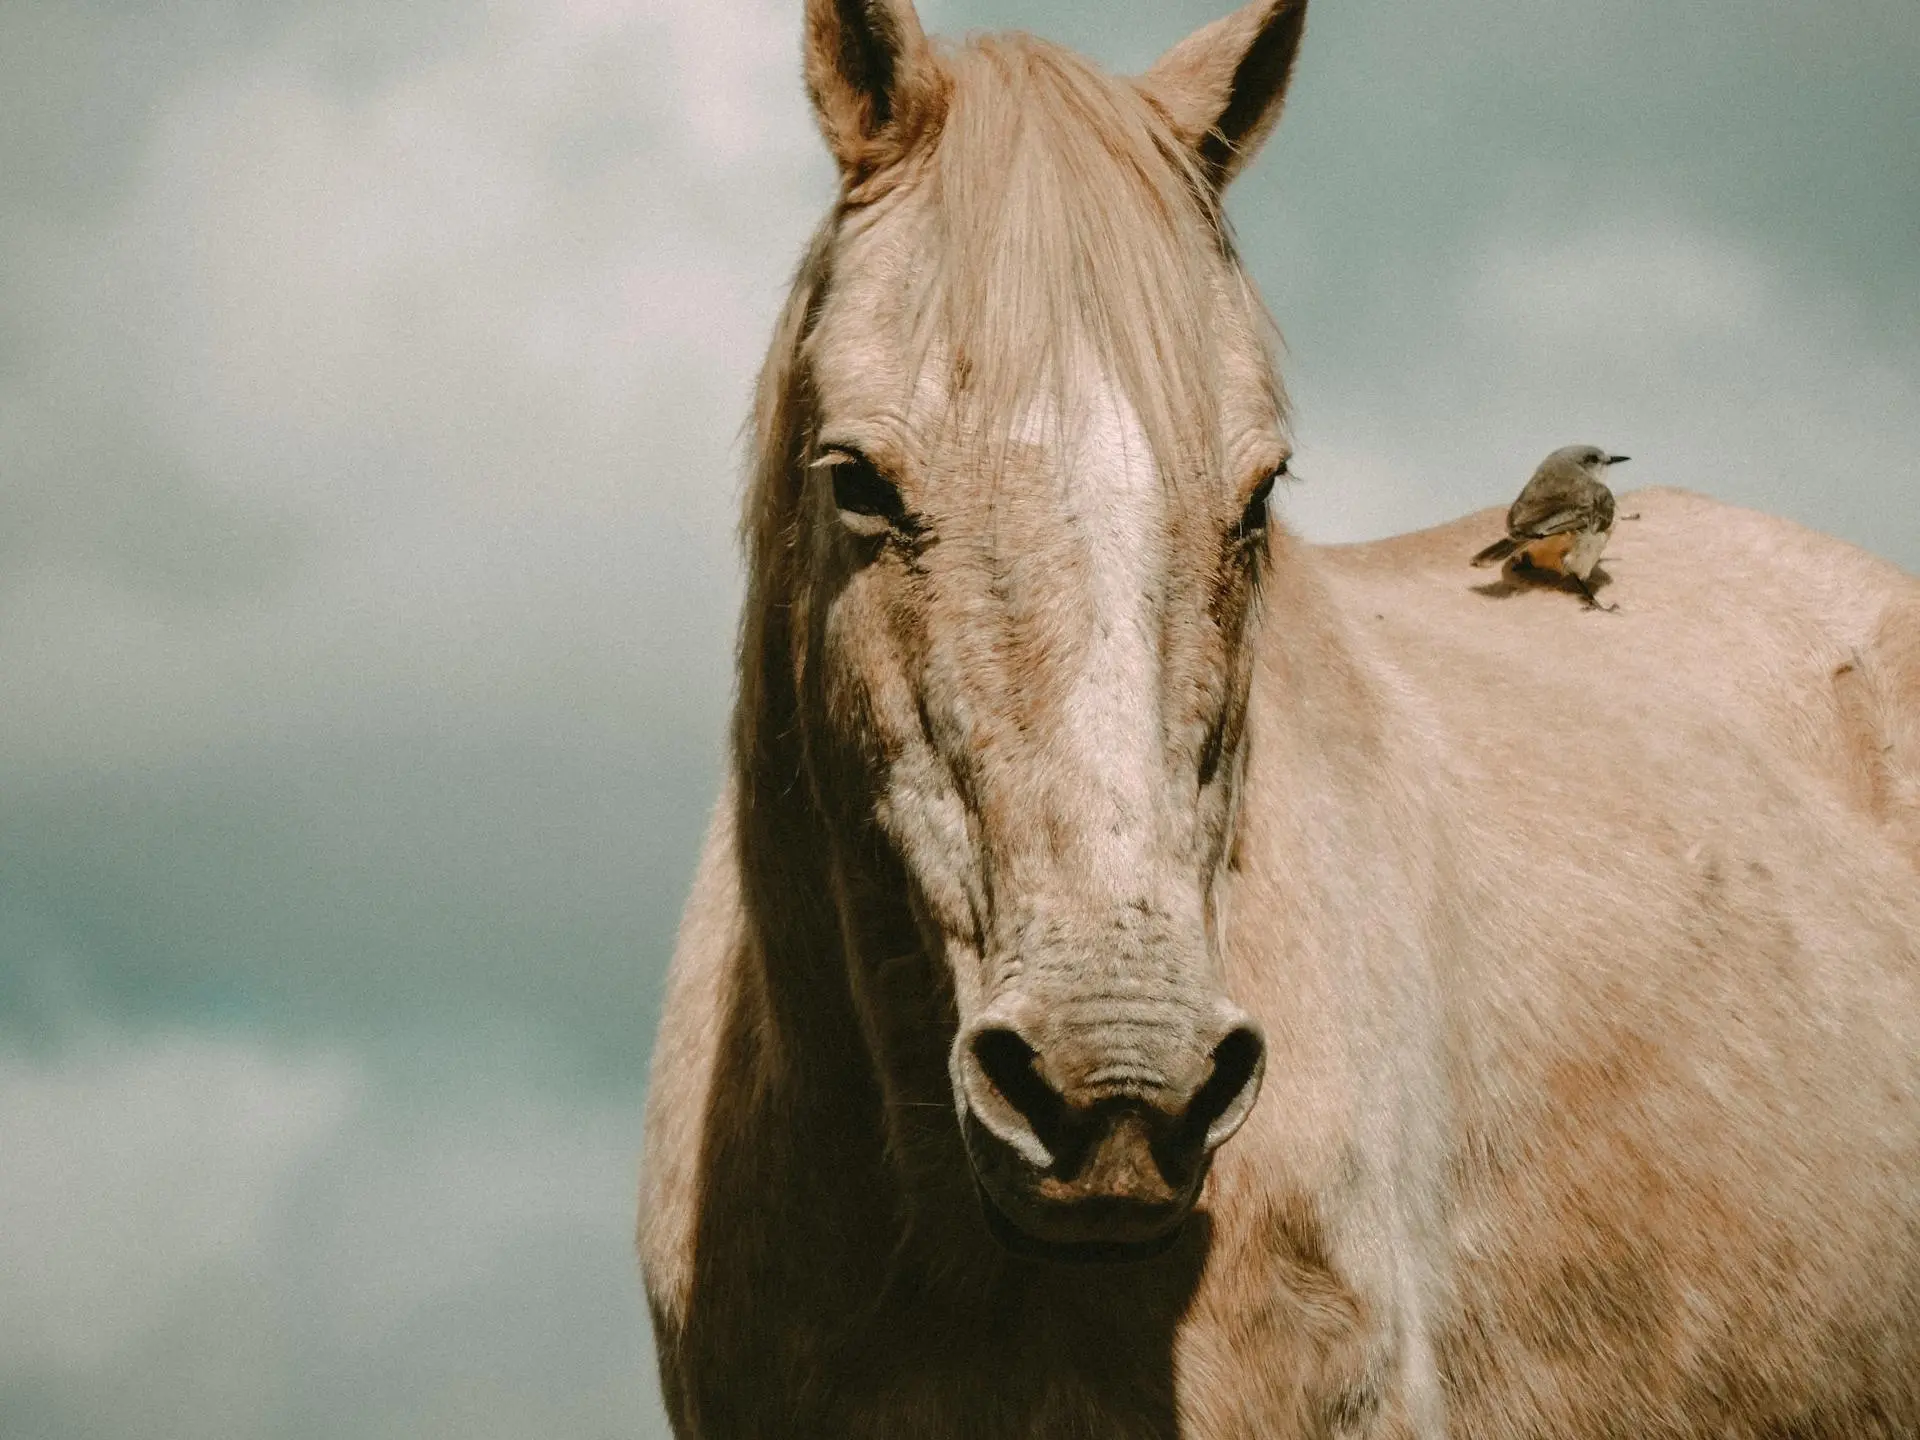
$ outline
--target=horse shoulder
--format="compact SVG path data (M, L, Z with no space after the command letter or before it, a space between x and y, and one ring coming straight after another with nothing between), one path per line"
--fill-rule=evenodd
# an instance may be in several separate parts
M710 824L681 924L650 1069L640 1194L638 1246L649 1299L664 1355L668 1341L684 1324L692 1286L700 1196L704 1125L722 1057L728 973L741 945L742 918L736 864L731 784L722 794Z

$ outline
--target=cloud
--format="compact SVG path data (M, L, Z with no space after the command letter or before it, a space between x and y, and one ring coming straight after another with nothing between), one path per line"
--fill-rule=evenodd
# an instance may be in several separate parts
M25 523L8 536L16 557L89 561L144 599L168 568L200 599L208 560L228 559L250 524L299 536L242 574L249 600L305 607L362 602L347 565L402 546L415 561L415 593L381 599L430 602L447 581L482 580L462 602L501 595L497 568L465 574L463 548L498 544L516 531L616 524L636 531L731 491L730 423L687 426L688 413L738 412L780 281L824 189L772 10L723 28L699 24L693 6L497 4L474 11L469 36L367 95L329 84L314 27L298 30L270 54L169 97L161 107L134 190L102 224L22 226L8 297L37 341L35 363L8 377L9 450L19 457ZM154 532L154 511L170 504L193 513ZM725 575L725 543L694 558ZM130 562L144 543L150 573ZM725 534L704 512L697 530Z
M730 529L737 470L732 442L787 271L832 185L797 82L797 18L777 0L741 0L718 25L707 6L591 0L380 8L279 6L269 22L202 0L156 50L185 57L166 85L141 61L152 100L118 192L77 208L35 203L0 220L0 305L19 337L0 375L0 446L11 462L0 514L0 662L15 702L0 710L0 856L15 879L11 900L81 990L131 1010L219 1006L321 1034L348 1023L545 1028L636 1074L654 988L717 771L737 588ZM1290 511L1310 535L1356 539L1500 502L1545 449L1586 432L1635 452L1638 472L1776 506L1914 562L1903 430L1920 366L1847 283L1810 283L1802 263L1735 225L1688 212L1658 173L1635 183L1636 206L1562 207L1593 174L1539 180L1542 157L1642 143L1614 110L1574 124L1505 72L1481 89L1412 63L1410 47L1455 45L1426 11L1372 29L1339 15L1319 25L1286 126L1234 195L1244 247L1289 333L1303 449ZM1539 46L1557 83L1585 85L1573 42L1632 48L1653 12L1634 9L1604 38L1553 7L1504 14L1495 58ZM1123 27L1139 64L1211 7L1174 12L1012 11L1095 47ZM1429 101L1459 153L1442 163L1418 116ZM1377 104L1378 75L1407 74L1416 91ZM948 29L989 17L976 6L928 13Z
M1736 238L1688 225L1668 213L1617 217L1571 232L1497 214L1445 281L1450 346L1394 360L1377 375L1346 375L1343 391L1322 379L1306 387L1300 471L1309 483L1289 497L1288 512L1308 535L1346 541L1439 522L1470 509L1507 503L1541 455L1563 443L1591 440L1636 457L1623 485L1677 484L1789 516L1920 568L1920 517L1902 477L1913 470L1905 421L1920 405L1920 348L1877 343L1851 295L1797 286L1781 265Z
M258 50L162 86L123 194L77 213L42 206L1 227L0 311L19 317L26 359L0 371L0 448L11 457L0 532L0 663L19 702L0 711L0 849L19 878L13 898L94 995L194 1007L213 995L324 1031L374 1010L387 1022L583 1028L629 1071L645 1053L648 1004L715 782L736 600L734 438L785 277L832 185L797 86L797 23L784 5L753 0L715 26L703 6L499 1L449 9L413 55L342 75L340 14L292 7Z
M237 1039L182 1033L141 1037L105 1035L55 1058L0 1053L0 1270L0 1412L10 1432L252 1440L264 1434L438 1437L662 1435L631 1239L637 1123L633 1108L368 1062L338 1051L277 1052Z
M337 1057L282 1063L239 1045L167 1037L137 1050L97 1045L48 1063L0 1055L0 1147L9 1159L0 1172L0 1305L11 1317L0 1343L0 1373L94 1374L170 1320L177 1297L212 1271L260 1265L266 1253L271 1210L295 1170L340 1126L351 1104L355 1076Z
M1760 321L1768 307L1767 276L1753 257L1698 233L1665 225L1658 218L1632 225L1610 216L1595 227L1544 243L1510 235L1495 236L1484 252L1464 298L1467 312L1532 343L1535 353L1551 357L1566 351L1630 351L1651 344L1672 347L1699 339L1736 334Z
M124 163L80 205L50 184L0 221L0 452L0 659L12 701L0 713L0 1154L0 1431L41 1435L506 1437L663 1435L630 1235L649 1008L713 783L732 627L732 437L784 277L827 190L795 84L790 17L769 3L720 28L693 5L497 3L392 18L413 47L342 34L342 11L288 5L234 49L207 5L179 17L198 36L171 76L140 70L149 101ZM34 38L79 55L115 34L95 17L62 11Z

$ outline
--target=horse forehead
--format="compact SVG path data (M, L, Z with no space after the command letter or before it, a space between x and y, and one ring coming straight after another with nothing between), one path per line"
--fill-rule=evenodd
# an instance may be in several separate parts
M996 475L994 484L960 486L958 494L976 492L984 499L1009 482L1031 492L1029 498L1059 502L1071 522L1098 525L1102 536L1139 532L1165 518L1162 473L1137 408L1108 365L1081 346L1072 351L1063 380L1041 375L1012 404L983 408L966 391L964 348L941 340L924 347L917 366L907 363L899 339L871 321L839 326L821 351L817 381L825 415L851 417L885 449L908 463L949 478Z
M1142 609L1158 588L1156 574L1169 558L1169 491L1140 415L1125 390L1101 363L1088 359L1061 385L1042 384L1024 399L1000 434L976 437L984 453L973 458L998 477L975 491L989 503L983 515L993 549L1074 555L1069 572L1087 587L1097 633L1111 641L1096 647L1110 652L1151 631ZM1142 666L1131 660L1122 668L1136 675Z
M1038 388L1023 404L1009 438L1028 452L1041 457L1058 478L1062 494L1076 514L1099 513L1116 520L1140 520L1160 507L1159 468L1135 405L1103 364L1082 360L1064 385Z

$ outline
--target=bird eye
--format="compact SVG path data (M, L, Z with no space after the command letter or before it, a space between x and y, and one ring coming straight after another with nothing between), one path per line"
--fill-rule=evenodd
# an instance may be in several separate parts
M897 486L886 479L866 456L850 449L833 448L818 462L830 469L834 504L850 528L861 534L878 534L889 528L905 530L909 518Z

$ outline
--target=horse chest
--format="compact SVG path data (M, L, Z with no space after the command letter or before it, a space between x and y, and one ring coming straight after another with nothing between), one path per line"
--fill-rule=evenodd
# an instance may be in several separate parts
M713 1330L693 1383L703 1436L925 1437L929 1440L1057 1440L1094 1435L1120 1440L1236 1440L1251 1435L1322 1440L1384 1440L1407 1433L1367 1381L1352 1312L1285 1267L1246 1253L1216 1255L1211 1268L1202 1239L1146 1266L1109 1271L1064 1267L1012 1270L972 1285L910 1282L873 1268L850 1290L844 1266L861 1266L857 1257L799 1248L773 1259L780 1274L721 1285L722 1292L760 1301Z

